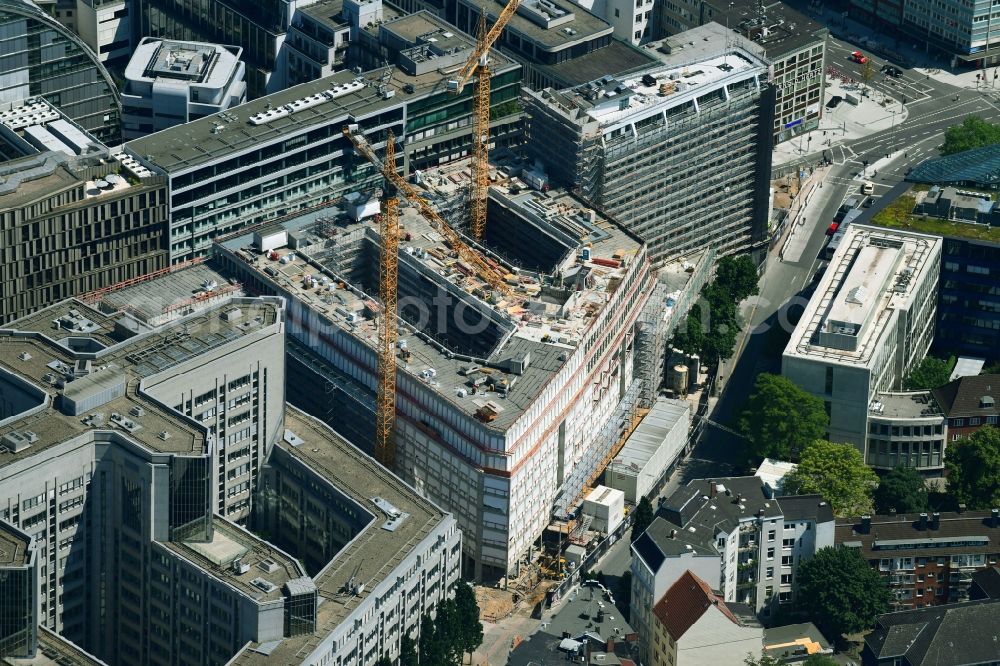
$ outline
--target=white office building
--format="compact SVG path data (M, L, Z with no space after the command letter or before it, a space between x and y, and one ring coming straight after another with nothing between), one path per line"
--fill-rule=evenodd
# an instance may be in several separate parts
M940 237L858 225L851 225L796 326L781 360L783 375L808 392L824 400L830 419L829 440L856 445L871 465L873 457L868 445L869 416L877 394L901 389L906 375L925 356L933 337L942 242Z
M235 47L189 42L168 41L146 37L140 41L125 70L125 85L122 93L123 115L123 139L131 139L220 112L246 101L245 65L240 59L242 49Z

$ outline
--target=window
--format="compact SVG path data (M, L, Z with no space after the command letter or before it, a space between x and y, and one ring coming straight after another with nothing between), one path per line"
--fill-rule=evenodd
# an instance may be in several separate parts
M614 14L616 18L619 18L620 16L620 12L618 8L617 7L614 11Z
M768 542L773 541L775 540L776 532L775 530L769 530L768 535Z
M832 394L833 384L833 366L828 366L825 370L825 394Z
M786 555L782 557L781 562L782 566L793 566L793 555Z
M775 548L771 547L767 549L767 559L769 560L774 560Z
M782 574L780 581L782 585L791 585L793 582L793 574L789 573L787 574Z
M795 538L787 538L783 540L782 545L783 549L790 549L794 547L795 543Z
M636 40L640 40L641 38L641 31L637 31L634 33L634 37Z
M767 580L773 579L774 575L774 568L775 567L771 566L766 568L766 576L765 576Z

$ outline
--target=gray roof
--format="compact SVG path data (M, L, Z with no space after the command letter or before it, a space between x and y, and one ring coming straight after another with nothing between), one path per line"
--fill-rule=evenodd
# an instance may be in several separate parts
M644 468L663 443L670 432L681 423L684 427L686 436L687 425L690 421L690 404L685 401L659 397L649 412L629 437L621 450L611 463L620 472L634 464L637 470Z
M540 72L546 74L566 87L575 87L608 75L615 77L623 77L643 71L657 64L658 60L646 51L620 41L613 39L609 45L580 56L570 58L556 64L549 65L532 62L532 66Z
M1000 659L1000 600L982 600L916 609L883 615L878 620L876 629L866 637L865 651L880 659L903 657L909 666L959 666L994 663Z
M528 40L544 51L557 51L578 44L584 43L600 36L612 34L614 28L608 23L570 0L546 0L546 3L555 7L557 11L572 15L572 19L547 28L529 18L531 11L528 5L537 3L529 1L522 2L517 12L509 21L505 29ZM490 24L494 22L507 3L501 0L461 0L462 4L469 8L478 16L480 7L484 7ZM573 33L566 32L565 28L573 29Z
M764 17L760 24L767 26L768 34L760 39L760 43L764 48L769 59L778 60L811 44L817 45L825 42L828 29L783 2L772 0L763 2L765 8ZM721 24L727 24L733 29L743 35L754 34L758 28L755 23L759 18L758 3L754 0L734 0L730 3L719 0L716 4L722 10L713 14L712 19Z

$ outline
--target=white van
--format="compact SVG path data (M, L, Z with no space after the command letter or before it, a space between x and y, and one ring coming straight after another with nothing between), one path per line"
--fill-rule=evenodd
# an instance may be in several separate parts
M874 188L874 183L870 181L863 182L861 189L861 193L864 195L869 195L873 194Z

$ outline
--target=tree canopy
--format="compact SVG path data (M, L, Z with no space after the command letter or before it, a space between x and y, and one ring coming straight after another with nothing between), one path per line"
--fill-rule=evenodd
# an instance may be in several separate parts
M940 359L928 355L916 366L912 370L904 382L904 387L908 390L924 390L937 388L949 382L953 363L949 360Z
M867 466L859 450L851 444L838 444L823 440L816 440L806 447L796 468L784 478L783 492L788 495L799 494L819 494L829 503L835 515L842 516L869 514L873 511L872 493L879 480L874 471Z
M1000 430L991 426L985 426L968 437L957 441L950 442L946 454L946 466L948 473L948 490L958 503L965 503L969 509L986 509L1000 506Z
M717 264L715 283L730 293L734 302L739 303L750 296L759 294L758 282L759 278L756 267L748 255L723 257Z
M419 659L416 644L409 634L405 634L401 641L399 666L419 666Z
M943 155L948 155L971 149L1000 143L1000 126L988 123L979 116L971 115L965 118L961 124L954 125L945 130L944 141L939 151Z
M480 609L473 588L464 582L459 581L456 587L454 599L458 629L456 640L463 655L467 653L473 653L482 643L484 634L480 616Z
M633 543L638 539L647 528L654 518L654 512L647 496L641 497L632 514L631 541Z
M763 373L758 376L754 389L747 402L739 422L739 427L749 441L748 454L756 460L767 457L796 462L803 450L810 443L825 436L830 422L822 400L806 392L789 380L779 375Z
M928 493L925 480L913 467L895 467L881 478L873 496L877 514L887 514L891 509L895 509L898 513L917 513L927 511L929 507Z
M859 551L850 547L822 548L814 556L801 564L797 574L798 591L796 604L813 622L832 637L859 632L873 627L877 617L888 611L891 595L883 579L863 558Z

